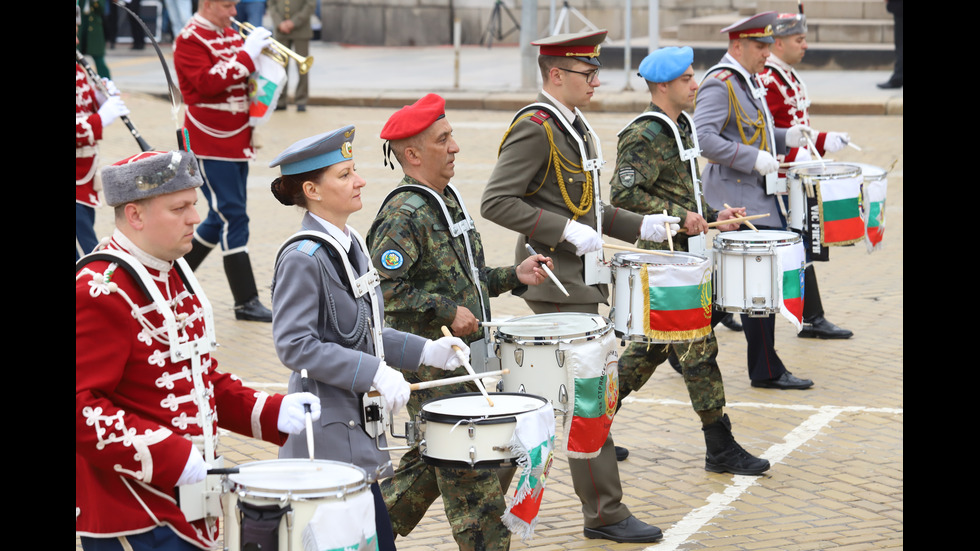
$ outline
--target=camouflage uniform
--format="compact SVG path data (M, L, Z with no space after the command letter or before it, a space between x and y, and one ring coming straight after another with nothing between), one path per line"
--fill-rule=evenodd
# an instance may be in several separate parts
M373 262L380 274L385 301L385 320L387 326L433 339L442 337L441 326L451 326L458 305L467 307L481 322L483 317L479 292L487 305L489 298L520 286L515 267L486 268L480 235L473 229L469 234L475 261L480 270L480 289L472 284L468 268L468 257L462 237L452 238L440 209L431 204L429 196L408 190L395 196L382 207L371 228L367 238ZM458 469L435 467L425 464L416 446L404 454L393 478L382 481L381 488L395 531L403 537L413 530L434 500L441 495L456 542L462 550L509 549L510 533L500 520L505 508L501 478L507 485L515 469L505 469L499 476L495 469ZM407 405L408 413L413 419L427 400L468 392L479 392L474 383L444 386L413 392ZM420 366L417 372L402 372L410 383L466 374L464 367L450 373L431 366ZM455 223L463 218L463 211L450 192L441 195ZM482 327L477 333L459 336L469 343L484 336ZM401 184L423 185L406 175Z
M617 152L617 167L611 182L611 201L613 205L638 213L661 213L666 209L668 214L685 219L688 211L697 212L692 178L689 163L680 159L676 140L671 129L656 119L641 119L632 124L620 134ZM720 418L725 401L723 382L716 360L718 350L715 336L713 332L705 339L691 343L670 344L680 361L684 378L694 408L706 425ZM631 343L619 361L620 400L635 390L639 390L669 354L668 345ZM692 130L684 117L680 117L678 127L685 148L693 147ZM687 235L679 233L673 238L674 250L687 251ZM666 249L669 244L639 240L636 245L645 249ZM717 211L709 207L702 197L704 218L709 221L717 220ZM660 108L651 103L647 111L663 112Z

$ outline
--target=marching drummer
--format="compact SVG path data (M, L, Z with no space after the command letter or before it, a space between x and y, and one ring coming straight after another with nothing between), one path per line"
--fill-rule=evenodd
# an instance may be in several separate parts
M689 251L689 241L696 237L701 240L699 254L704 250L703 240L710 221L722 221L745 215L745 208L727 208L719 212L708 205L694 183L699 181L694 123L687 111L692 110L698 85L694 76L692 47L666 47L653 52L640 62L639 74L646 80L651 100L649 107L620 132L617 151L617 166L611 181L611 203L636 212L667 212L680 218L687 233L677 235L673 242L674 250ZM669 345L648 345L644 343L631 343L619 360L619 402L633 391L639 390L673 349L680 362L693 407L701 420L706 445L705 468L710 471L754 476L769 469L769 462L751 455L735 442L727 415L723 413L725 395L721 372L716 360L718 347L713 330L706 339ZM640 240L637 246L647 249L666 249L666 244ZM718 225L721 232L738 230L739 223ZM720 318L724 313L714 312L712 318Z
M779 14L773 29L772 55L766 60L765 70L759 74L759 80L767 90L766 98L776 128L789 128L795 125L810 125L809 112L810 99L805 86L794 66L801 62L807 50L807 34L806 15L801 14ZM853 336L853 332L838 326L825 318L813 262L808 262L805 268L803 326L797 337L805 338L846 339ZM848 133L832 132L819 132L812 145L819 156L841 150L850 142ZM806 161L814 157L808 148L790 148L784 159L785 162ZM808 256L812 249L807 247Z
M311 405L311 419L320 417L320 401L310 393L271 395L245 387L237 377L218 371L216 359L209 354L215 347L214 325L208 300L182 257L189 249L194 226L200 219L194 207L202 180L195 156L188 151L145 152L102 169L105 202L115 208L115 231L111 238L76 264L76 531L85 550L160 549L212 549L220 535L213 518L188 519L177 502L178 487L186 490L205 480L209 465L218 466L218 427L281 445L289 434L299 433L304 424L304 404ZM183 494L181 504L203 503L203 494Z
M348 126L295 142L270 163L271 167L279 166L282 175L271 184L272 194L284 205L304 208L301 233L286 241L277 258L272 290L273 310L273 336L278 357L292 372L288 386L292 393L302 388L301 372L307 369L312 391L323 404L324 419L315 425L311 452L306 431L284 443L280 458L314 458L352 463L366 470L372 485L379 550L395 549L392 530L376 478L391 475L390 457L366 431L361 397L373 387L380 392L389 410L389 419L409 400L410 388L403 375L421 368L452 371L462 364L452 346L466 347L464 342L456 337L428 338L383 326L384 306L377 276L361 236L346 223L349 216L362 208L361 192L367 182L355 171L353 144L356 128Z
M776 12L766 12L743 19L721 30L729 36L728 50L719 63L708 70L699 90L694 115L697 136L703 155L710 162L703 172L704 194L710 204L717 206L727 204L744 206L749 213L768 213L767 217L755 221L755 226L761 229L785 230L786 221L777 202L776 178L779 165L777 156L785 153L788 147L802 146L815 132L803 124L787 129L775 128L766 101L766 90L757 82L756 74L764 70L766 59L770 56ZM774 345L775 319L773 315L759 318L741 314L747 346L747 363L752 386L779 389L806 389L813 385L813 380L798 378L788 371L776 353Z
M479 323L490 320L489 298L508 291L519 292L527 286L541 284L547 277L540 267L542 262L553 268L550 259L541 255L531 256L517 266L486 268L481 238L457 190L449 183L455 172L454 158L460 150L445 112L445 99L432 93L392 114L382 130L381 138L390 142L390 150L405 174L380 209L368 236L372 260L380 272L387 320L393 327L432 338L439 337L443 325L472 345L472 360L480 372L487 357L486 332ZM459 549L509 549L510 533L500 520L505 508L504 495L515 469L503 469L499 476L491 469L461 469L434 467L424 463L417 446L404 454L393 478L383 481L382 490L396 532L404 537L411 532L440 493ZM407 410L414 419L425 401L478 390L473 383L448 385L411 393ZM455 376L426 364L413 373L405 373L406 379L416 382Z

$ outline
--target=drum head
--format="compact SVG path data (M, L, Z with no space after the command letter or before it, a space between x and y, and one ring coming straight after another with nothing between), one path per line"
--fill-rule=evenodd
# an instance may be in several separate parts
M761 244L791 244L802 240L800 235L794 232L789 231L769 230L761 230L757 231L749 230L742 230L744 231L726 232L719 234L715 237L716 247L723 248L728 245L741 245L758 243Z
M240 486L243 493L259 495L264 494L281 495L287 492L291 494L319 494L352 493L366 486L366 471L354 465L335 461L295 459L280 459L243 464L239 468L239 473L227 475L230 480Z
M853 164L833 163L823 163L818 161L814 163L802 165L790 168L787 172L787 178L797 177L806 180L817 180L838 179L856 177L861 174L861 168Z
M536 410L549 403L545 398L531 394L517 393L488 393L494 405L490 406L486 398L480 393L468 393L430 400L422 405L421 418L428 420L454 423L460 420L470 420L485 419L490 422L494 419L510 419L519 414Z
M549 313L515 318L499 325L497 335L504 340L512 339L533 340L569 339L597 335L607 332L610 328L608 320L598 314L576 313Z
M673 252L663 251L664 254L627 252L623 252L615 254L612 262L614 266L647 264L660 265L698 265L707 261L706 257L684 252Z
M883 168L873 165L862 163L852 163L856 166L860 168L864 181L874 181L881 180L885 175L885 171Z

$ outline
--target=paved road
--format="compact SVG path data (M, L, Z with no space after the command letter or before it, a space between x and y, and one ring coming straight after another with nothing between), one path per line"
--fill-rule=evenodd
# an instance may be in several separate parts
M628 504L636 515L665 529L665 540L651 548L659 550L732 549L830 549L859 550L904 547L903 346L903 116L816 115L812 124L817 128L848 131L863 151L845 150L836 159L895 167L889 178L885 250L868 255L863 244L833 250L831 261L817 266L828 318L855 331L855 338L842 342L799 339L788 322L777 323L776 348L794 373L815 380L815 387L806 391L776 391L751 388L746 374L744 337L721 327L719 360L726 383L728 407L737 439L747 449L770 459L774 467L763 477L746 477L707 473L703 468L704 441L682 380L669 366L662 366L643 390L633 395L617 417L614 432L618 444L631 448L630 459L620 464ZM364 234L385 194L401 175L382 165L379 130L394 109L314 106L304 115L291 110L276 114L260 133L264 145L251 169L249 209L252 235L249 247L265 301L276 249L298 227L301 212L277 204L267 190L275 172L267 168L268 161L295 140L347 124L356 124L355 156L358 169L368 182L363 210L352 217L351 224ZM448 116L463 151L458 155L456 180L487 244L487 260L490 265L510 264L516 235L478 217L480 194L494 163L499 142L512 113L482 109L449 108ZM215 308L220 348L216 355L223 369L236 373L250 384L271 391L283 391L289 372L276 360L269 325L234 321L230 296L218 255L210 256L197 272ZM564 458L558 456L546 492L536 537L528 543L514 541L513 549L640 549L646 547L583 539L581 517ZM173 147L173 128L167 104L152 96L126 91L133 121L156 148ZM402 550L456 549L439 501L416 531L397 542ZM274 447L229 435L221 441L232 464L275 458ZM602 111L589 116L612 163L617 131L632 117L627 113ZM110 126L102 150L104 164L138 152L122 125ZM505 295L491 302L495 318L530 314L521 300ZM96 217L99 235L111 232L111 211L102 208ZM399 96L417 98L424 93L410 90ZM122 82L125 68L112 66ZM608 167L602 184L608 197ZM873 83L877 75L857 74Z

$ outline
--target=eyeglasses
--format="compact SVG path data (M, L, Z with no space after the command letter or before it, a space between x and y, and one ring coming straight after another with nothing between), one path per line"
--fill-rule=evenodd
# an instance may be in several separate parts
M592 84L598 75L600 70L599 68L587 72L577 71L569 69L558 67L562 70L568 72L584 75L586 79L587 84Z

